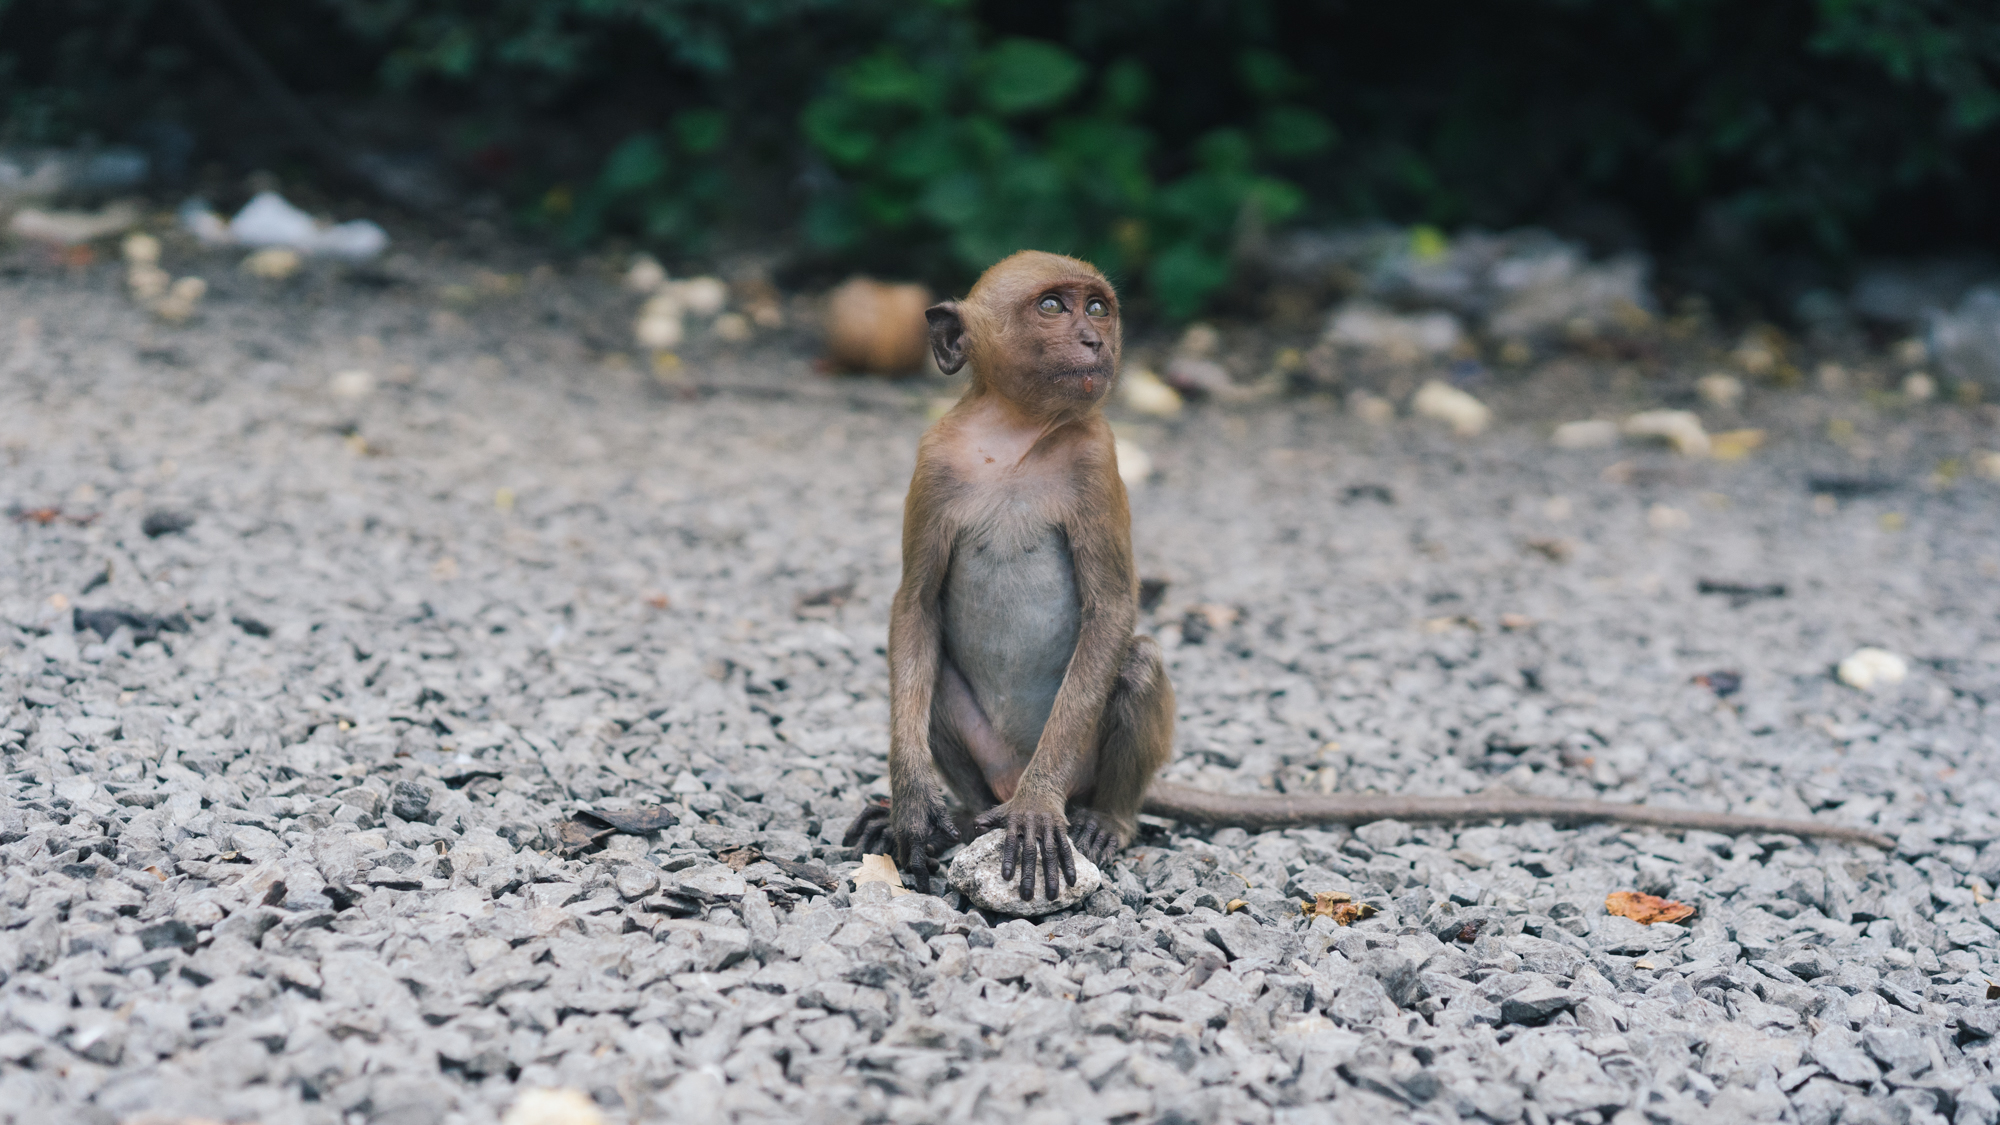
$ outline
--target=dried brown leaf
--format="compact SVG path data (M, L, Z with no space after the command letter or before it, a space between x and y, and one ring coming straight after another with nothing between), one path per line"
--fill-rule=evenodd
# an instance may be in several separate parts
M733 870L740 872L750 865L763 858L761 851L755 845L746 845L741 847L725 849L716 853L722 862Z
M1337 925L1346 926L1379 913L1377 908L1366 904L1353 902L1350 893L1334 891L1317 893L1314 900L1301 903L1301 913L1308 917L1326 917L1332 919Z
M903 885L899 872L892 857L884 854L869 854L862 857L860 866L851 877L857 888L863 884L877 882L887 884L891 889L892 896L913 893Z
M572 818L560 821L552 828L557 850L565 856L573 855L586 850L613 833L614 829L607 825Z
M1691 917L1696 909L1688 904L1634 891L1618 891L1608 895L1605 904L1608 913L1629 918L1643 925L1649 925L1659 922L1677 923Z

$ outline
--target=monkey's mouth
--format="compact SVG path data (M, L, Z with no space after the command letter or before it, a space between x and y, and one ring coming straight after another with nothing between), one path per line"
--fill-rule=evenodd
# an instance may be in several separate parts
M1086 394L1095 394L1109 386L1112 379L1112 368L1107 364L1092 364L1062 368L1049 372L1048 377L1050 381L1060 386L1076 388Z

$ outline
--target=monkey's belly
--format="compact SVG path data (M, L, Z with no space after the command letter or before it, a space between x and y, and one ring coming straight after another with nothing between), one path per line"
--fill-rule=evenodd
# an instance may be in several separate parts
M947 654L964 677L987 720L1023 766L1032 756L1076 646L1081 621L1073 565L1065 537L1054 527L1039 534L1006 534L1007 529L964 535L955 548L942 599Z

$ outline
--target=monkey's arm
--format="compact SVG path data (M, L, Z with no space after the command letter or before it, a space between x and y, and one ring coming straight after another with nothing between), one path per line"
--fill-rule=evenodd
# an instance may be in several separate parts
M929 877L939 869L935 853L958 839L943 783L930 749L930 722L942 651L942 622L939 598L948 569L954 533L942 510L942 482L921 461L906 504L903 549L904 572L892 605L888 645L891 715L889 762L891 804L886 816L866 809L851 826L843 842L867 852L885 848L902 868L910 872L919 893L929 893Z
M1058 871L1069 884L1075 881L1074 863L1064 810L1080 779L1080 768L1097 746L1099 722L1136 624L1137 611L1126 499L1113 462L1091 459L1079 476L1099 478L1082 493L1085 498L1064 525L1071 551L1080 615L1078 639L1047 721L1013 798L978 818L981 828L1005 824L1008 834L1003 853L1002 876L1012 878L1017 859L1025 859L1021 885L1023 898L1032 898L1037 858L1043 870L1043 884L1051 900L1059 894Z
M1235 826L1253 830L1326 824L1359 824L1386 819L1420 822L1460 822L1495 818L1552 820L1560 823L1603 822L1713 831L1720 833L1772 832L1862 843L1886 849L1894 846L1889 837L1864 829L1810 821L1598 801L1493 793L1440 797L1388 795L1241 795L1221 794L1160 780L1149 787L1142 812L1190 823Z

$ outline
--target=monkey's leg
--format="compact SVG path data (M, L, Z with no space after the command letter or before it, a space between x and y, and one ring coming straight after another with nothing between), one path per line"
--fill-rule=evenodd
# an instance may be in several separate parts
M1024 767L990 724L960 672L944 658L933 698L929 737L931 759L958 806L943 819L916 830L936 850L943 850L975 829L971 818L1001 802L996 790L1011 794ZM847 846L858 846L864 854L875 852L897 853L893 814L889 806L870 805L858 816L843 839ZM909 856L899 858L919 893L930 893L929 877L936 871L936 862L920 854L925 850L905 848Z
M1099 730L1099 743L1089 777L1078 779L1077 796L1081 807L1070 813L1072 840L1096 863L1103 864L1134 837L1140 806L1152 778L1170 757L1176 702L1158 644L1151 636L1134 636L1109 696Z
M964 805L980 813L1012 797L1028 762L1005 743L984 713L965 678L948 658L942 658L932 714L931 734L933 758L948 784Z

